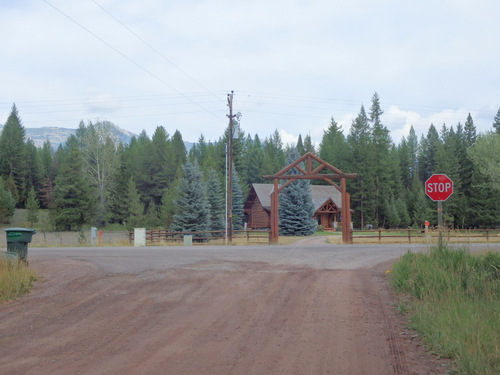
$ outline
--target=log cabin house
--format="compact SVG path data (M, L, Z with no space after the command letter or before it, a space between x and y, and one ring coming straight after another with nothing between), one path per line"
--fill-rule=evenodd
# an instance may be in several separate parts
M340 229L341 213L341 201L342 203L341 193L334 186L328 185L311 185L311 193L315 211L313 217L325 230L333 230ZM274 189L274 184L253 184L244 205L245 218L248 228L255 229L270 228L271 194Z

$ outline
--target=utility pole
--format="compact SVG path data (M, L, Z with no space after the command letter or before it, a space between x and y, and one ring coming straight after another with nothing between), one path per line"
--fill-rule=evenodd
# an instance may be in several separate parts
M229 124L228 157L228 184L226 192L227 192L227 226L226 224L227 232L227 238L229 243L232 243L233 231L232 219L233 215L232 193L233 179L233 168L232 170L233 162L233 139L238 137L239 129L239 123L235 132L233 119L235 118L239 121L241 117L241 113L238 112L237 114L233 115L233 101L234 91L227 95L229 111Z
M232 205L232 175L233 153L233 140L232 142L233 134L233 99L234 91L231 91L231 94L228 94L227 97L229 109L229 123L228 146L228 177L227 200L227 227L228 243L231 244L233 235L232 228L232 212L233 214Z

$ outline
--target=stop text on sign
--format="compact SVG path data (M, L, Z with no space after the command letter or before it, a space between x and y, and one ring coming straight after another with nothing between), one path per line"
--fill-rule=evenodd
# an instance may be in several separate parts
M425 183L425 191L426 195L430 198L435 201L444 201L448 199L453 193L453 182L450 178L443 174L435 174L430 177Z
M438 192L441 193L445 192L451 189L452 187L452 183L446 182L448 183L429 183L427 186L427 192L430 193Z

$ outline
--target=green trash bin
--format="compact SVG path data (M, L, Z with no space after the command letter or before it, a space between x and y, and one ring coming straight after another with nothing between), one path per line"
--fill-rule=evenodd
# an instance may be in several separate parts
M32 239L32 235L36 233L36 230L32 229L22 228L6 228L7 249L7 253L17 254L18 258L25 261L27 260L28 246Z

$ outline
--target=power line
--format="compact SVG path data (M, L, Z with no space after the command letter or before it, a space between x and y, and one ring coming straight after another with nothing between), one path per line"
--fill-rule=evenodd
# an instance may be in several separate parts
M220 117L202 106L184 94L150 71L123 53L115 47L91 31L73 18L63 11L52 4L47 0L42 0L47 4L55 10L83 29L102 43L133 64L146 73L166 86L178 94L182 96L206 112L219 119L221 119Z
M147 46L158 55L171 65L201 88L215 97L224 104L224 101L194 78L183 70L154 47L126 25L117 18L101 5L97 1L93 0L96 5L98 6L106 13L118 23L133 35Z

